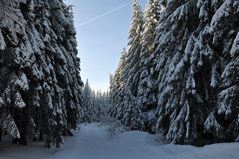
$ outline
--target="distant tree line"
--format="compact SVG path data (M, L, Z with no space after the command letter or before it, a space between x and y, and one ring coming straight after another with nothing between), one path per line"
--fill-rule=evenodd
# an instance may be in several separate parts
M96 91L92 90L89 84L89 81L87 80L84 86L82 93L82 112L81 122L86 123L97 122L101 122L106 116L107 118L107 112L109 108L109 93L107 92Z

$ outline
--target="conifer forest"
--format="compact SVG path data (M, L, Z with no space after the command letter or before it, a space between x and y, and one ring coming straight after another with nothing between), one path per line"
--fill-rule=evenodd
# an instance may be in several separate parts
M78 14L78 10L89 11L82 5L78 7L85 0L0 0L0 159L59 159L63 158L76 159L157 159L161 157L167 159L236 159L239 155L239 0L121 0L127 3L100 15L95 8L106 8L105 4L122 3L111 0L94 1L88 2L97 15L93 18L79 24L76 18L85 18ZM100 31L101 27L94 23L98 21L104 23L104 18L115 12L130 16L130 24L124 23L116 29L122 30L125 25L129 28L125 47L119 50L115 46L119 41L119 37L114 37L114 41L108 41L109 48L114 48L112 54L120 53L118 57L118 65L112 66L115 70L107 76L109 80L108 87L104 90L96 89L91 83L93 77L86 77L87 65L104 65L100 58L97 63L84 62L85 58L92 60L90 53L84 54L85 50L79 40L85 28L91 28L90 22ZM97 37L98 33L90 32L89 37L93 35L95 39L84 39L92 43L91 47L99 51L91 54L100 54L101 48L95 48L93 40L104 41L108 34L117 35L109 30L104 37ZM121 22L120 16L110 23ZM130 9L130 15L123 13L126 8ZM100 78L97 72L94 76L95 81ZM99 69L94 71L103 73L104 69ZM107 57L109 63L113 58ZM122 19L128 19L122 15Z

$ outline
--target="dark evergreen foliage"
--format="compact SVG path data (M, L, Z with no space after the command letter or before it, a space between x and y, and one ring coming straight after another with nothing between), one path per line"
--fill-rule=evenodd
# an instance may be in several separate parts
M238 60L237 56L239 47L239 1L233 0L216 0L212 1L202 0L149 0L144 14L144 18L137 16L141 11L134 6L138 6L138 0L133 0L133 13L132 24L130 31L129 45L125 68L118 68L111 82L111 98L124 98L123 103L112 99L112 108L117 114L112 115L132 129L145 130L151 132L160 132L164 134L167 143L188 144L193 144L198 145L219 142L235 141L239 134L239 112L237 100L239 95L238 74ZM127 82L120 86L121 90L115 89L114 85L121 82L117 72L124 72L123 76ZM138 27L143 20L143 27ZM134 28L138 28L137 32L133 32ZM136 22L135 17L140 17ZM124 93L118 93L124 89ZM140 37L138 41L136 37Z
M62 135L71 134L70 129L76 129L81 113L81 90L83 85L80 75L80 61L77 57L77 45L75 37L76 33L73 23L73 16L69 7L64 4L62 0L1 0L0 23L0 70L1 74L0 81L0 126L2 135L7 134L15 138L14 141L27 144L27 138L37 139L46 141L46 146L49 147L53 144L58 148L63 141Z

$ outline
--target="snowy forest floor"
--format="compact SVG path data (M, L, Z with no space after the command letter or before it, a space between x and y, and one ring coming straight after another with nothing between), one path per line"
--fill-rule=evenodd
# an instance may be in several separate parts
M96 123L91 124L83 124L80 129L73 137L69 137L65 139L65 144L59 149L46 149L42 147L42 144L37 144L35 143L26 147L22 146L21 147L9 145L8 147L0 148L0 159L161 159L211 159L215 158L220 159L236 159L239 155L239 143L218 144L210 145L203 147L199 148L191 146L171 145L167 145L163 144L156 140L156 137L143 132L135 131L131 131L118 134L112 137L108 136L105 128L100 126Z

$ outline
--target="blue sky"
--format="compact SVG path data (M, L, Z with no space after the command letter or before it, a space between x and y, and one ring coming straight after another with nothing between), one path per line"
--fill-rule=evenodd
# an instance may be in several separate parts
M81 74L83 81L89 78L89 82L92 88L96 90L101 90L106 91L109 85L109 74L114 72L117 66L122 49L127 46L128 38L128 32L130 23L131 15L131 0L64 0L68 4L74 4L75 24L77 32L77 37L79 54L78 54L81 59ZM142 5L143 9L147 0L141 0Z

